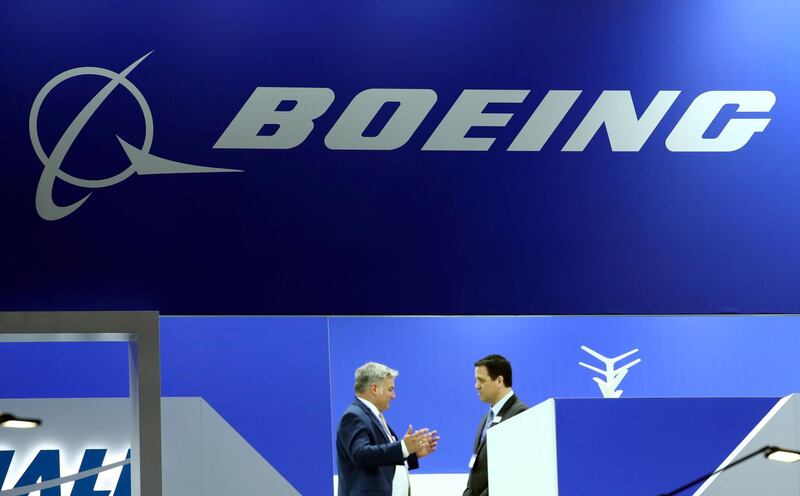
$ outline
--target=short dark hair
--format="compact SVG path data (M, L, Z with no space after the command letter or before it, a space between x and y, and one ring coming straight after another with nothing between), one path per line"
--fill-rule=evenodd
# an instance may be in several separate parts
M475 367L485 366L491 379L495 380L498 376L502 376L505 387L512 387L512 370L510 362L503 356L495 354L491 354L473 363Z

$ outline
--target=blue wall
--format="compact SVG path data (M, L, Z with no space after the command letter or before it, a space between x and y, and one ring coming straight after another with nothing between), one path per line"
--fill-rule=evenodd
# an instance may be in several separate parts
M800 313L800 275L796 149L800 103L800 32L795 28L800 6L795 0L764 2L709 0L680 4L665 0L605 3L521 1L505 2L408 0L400 3L236 0L169 4L151 0L134 3L49 0L0 4L0 58L5 69L0 85L4 97L0 172L3 245L0 309L157 309L166 314L384 314ZM152 154L194 164L242 169L243 173L135 176L113 186L91 190L56 180L53 196L61 206L93 193L74 214L52 223L39 217L34 200L43 168L32 147L28 121L36 94L56 75L77 67L97 67L119 72L151 50L155 51L127 77L145 98L154 117ZM214 150L213 145L258 86L330 87L337 97L304 143L290 150ZM406 145L394 151L339 151L326 149L323 138L355 95L368 88L430 88L439 95L435 106ZM664 141L695 97L711 90L772 91L777 103L767 115L725 108L705 133L714 138L732 118L771 118L769 126L734 153L672 153ZM115 135L141 147L144 135L142 112L130 94L120 87L100 106L67 154L60 170L80 177L101 180L127 168L128 163ZM659 90L682 91L640 152L612 152L603 128L581 153L559 151L603 90L629 90L639 116ZM490 104L486 111L513 113L506 127L475 127L468 136L497 139L487 152L422 152L422 146L464 89L531 89L522 104ZM60 84L47 96L37 123L43 149L49 154L76 114L108 80L83 75ZM584 91L540 152L507 152L508 147L550 88Z
M632 496L663 494L716 469L776 403L776 398L726 398L722 399L640 399L615 401L560 400L556 402L556 412L559 474L558 489L561 496L579 496L589 494Z
M328 376L328 342L325 318L249 318L161 317L162 396L201 396L303 495L327 494L331 486L332 461L325 440L330 438L330 392ZM0 343L0 377L11 378L0 382L0 398L51 397L115 397L128 395L127 343Z
M327 413L330 409L330 390L328 376L328 342L325 318L227 318L161 318L162 334L162 391L164 396L201 396L303 495L327 494L331 486L332 462L322 444L330 435Z
M704 317L469 317L435 318L350 317L266 318L162 317L162 389L164 396L201 396L303 494L325 494L334 468L331 444L339 417L353 396L353 370L368 360L380 361L400 370L396 398L386 417L397 432L410 424L438 429L442 437L440 451L422 462L421 473L465 473L477 425L487 406L479 401L473 386L473 361L491 352L506 355L514 365L514 389L524 402L532 406L549 397L601 398L592 373L577 363L600 364L580 349L583 344L609 357L637 348L641 351L619 364L641 357L622 382L623 398L707 396L782 396L800 389L800 374L794 365L794 352L800 348L800 316L708 316ZM16 379L0 383L0 397L127 396L127 350L119 343L0 344L0 376Z
M399 370L396 399L386 416L396 432L410 424L438 429L443 439L438 453L423 461L421 472L465 472L479 420L489 407L479 401L474 387L474 362L489 353L501 353L512 361L515 393L530 407L550 397L567 398L597 398L602 396L592 377L598 375L578 365L581 361L603 368L597 361L579 348L584 344L610 358L637 348L641 351L619 363L618 367L636 358L642 359L621 382L623 397L752 396L778 397L800 390L800 373L795 366L795 355L800 346L800 317L758 317L711 316L705 317L566 317L330 318L333 425L353 396L353 370L367 361L379 361Z

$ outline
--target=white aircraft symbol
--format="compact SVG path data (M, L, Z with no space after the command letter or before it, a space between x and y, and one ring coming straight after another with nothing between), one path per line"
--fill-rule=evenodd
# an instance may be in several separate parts
M619 398L624 391L616 389L627 374L630 368L641 362L638 358L619 368L613 368L617 362L638 352L638 348L613 358L606 357L591 349L586 346L581 346L581 349L593 356L605 364L606 369L602 370L596 367L587 364L579 361L579 365L598 373L605 377L605 381L595 376L593 379L598 385L604 398Z

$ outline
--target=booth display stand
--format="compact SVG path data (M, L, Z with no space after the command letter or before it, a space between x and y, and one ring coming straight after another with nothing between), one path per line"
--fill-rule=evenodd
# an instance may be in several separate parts
M583 496L588 494L623 496L654 496L668 492L706 473L712 472L766 446L777 446L793 450L800 448L800 406L797 394L781 398L568 399L550 399L490 429L488 433L489 485L492 496ZM768 491L772 496L800 494L800 464L777 463L759 455L682 493L709 496L750 496Z

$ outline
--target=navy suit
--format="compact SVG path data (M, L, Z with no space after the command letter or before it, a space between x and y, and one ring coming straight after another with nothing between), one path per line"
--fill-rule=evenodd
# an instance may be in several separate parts
M397 441L391 442L383 430L380 420L357 397L348 407L340 420L337 430L336 450L339 475L338 484L338 496L358 496L362 495L391 496L395 467L404 463L402 448L398 436L390 429L391 433ZM407 460L409 469L419 468L416 455L412 453Z

